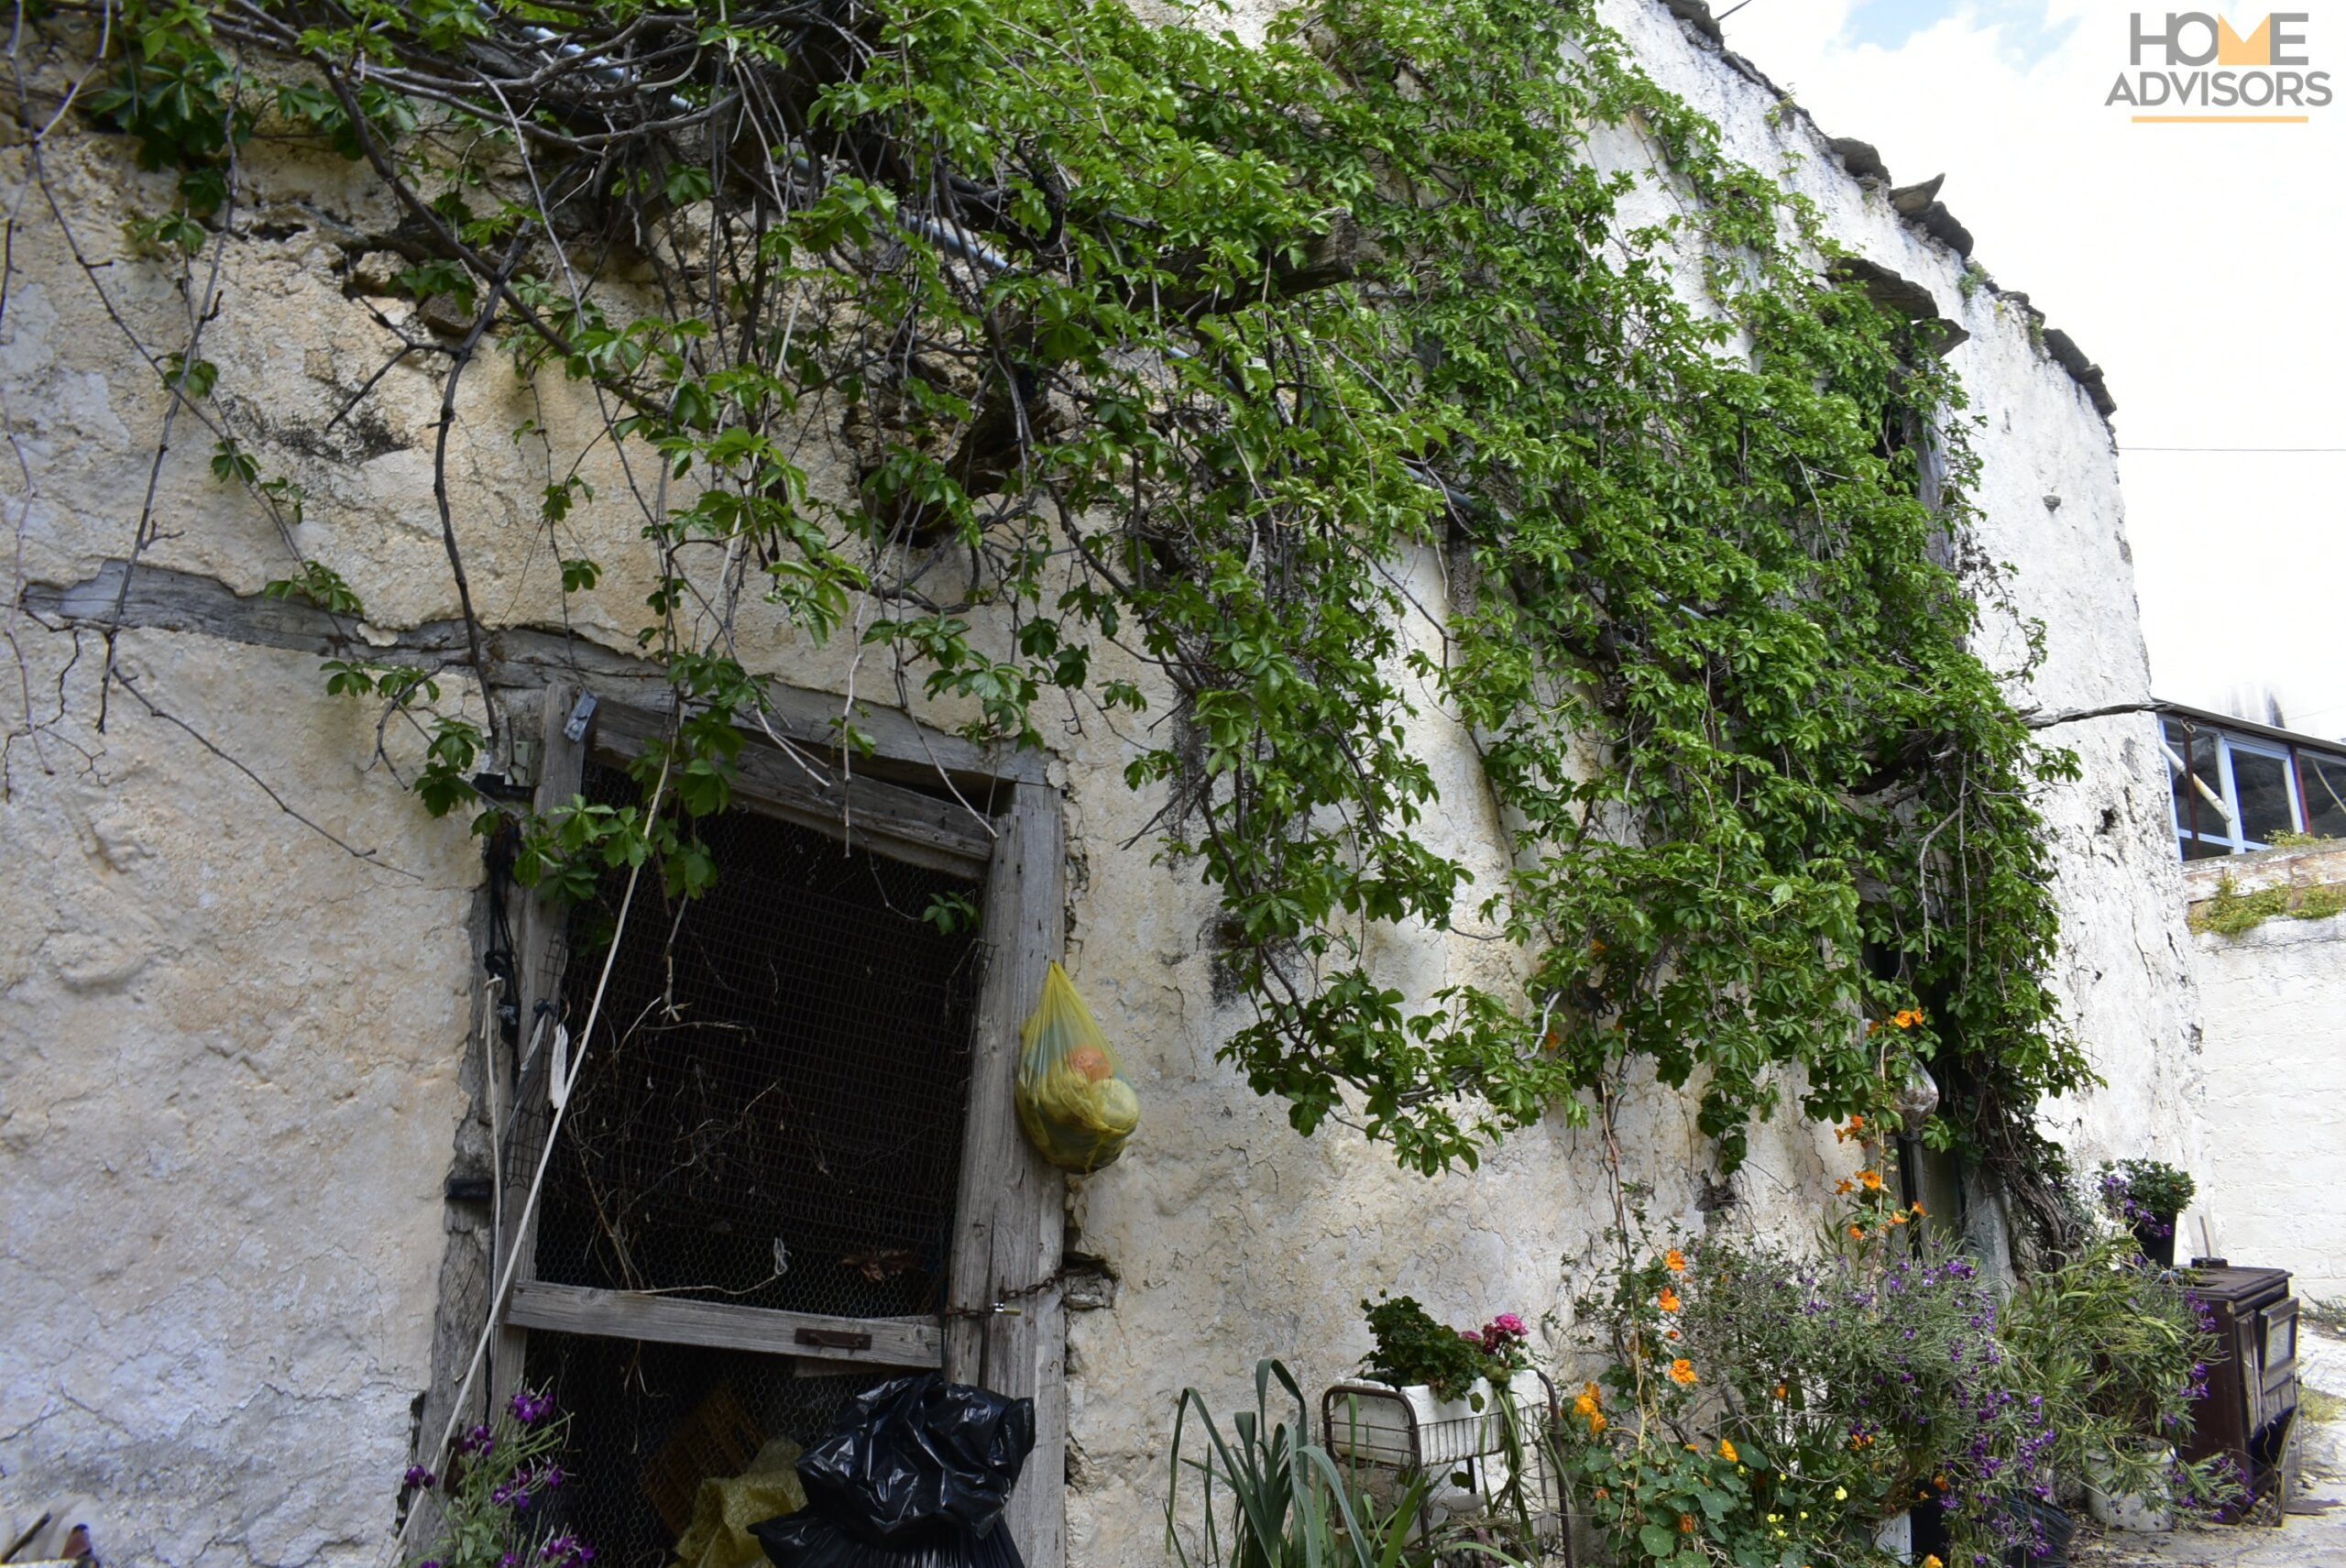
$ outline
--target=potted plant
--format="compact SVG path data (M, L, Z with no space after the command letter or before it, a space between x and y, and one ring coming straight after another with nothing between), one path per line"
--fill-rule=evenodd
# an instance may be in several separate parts
M2204 1509L2224 1502L2231 1491L2218 1463L2181 1465L2172 1444L2188 1430L2192 1405L2203 1391L2216 1342L2183 1279L2145 1261L2124 1234L2110 1234L2087 1246L2064 1264L2031 1276L2006 1302L1999 1334L2018 1382L2039 1403L2055 1435L2048 1456L2057 1473L2081 1483L2094 1515L2110 1528L2155 1530L2170 1528L2176 1508Z
M2099 1179L2100 1198L2104 1211L2131 1228L2144 1256L2162 1267L2173 1267L2176 1221L2194 1197L2197 1186L2189 1175L2154 1159L2132 1159L2101 1166Z
M1409 1434L1395 1425L1399 1419L1413 1422L1419 1462L1430 1471L1507 1451L1527 1429L1522 1412L1545 1409L1546 1385L1530 1366L1527 1326L1516 1314L1501 1313L1477 1330L1443 1325L1409 1296L1361 1302L1375 1344L1361 1365L1366 1378L1392 1392L1407 1409L1406 1418L1382 1402L1357 1401L1346 1420L1358 1425L1357 1442L1336 1445L1382 1453L1410 1446ZM1485 1476L1484 1489L1495 1492L1504 1487L1505 1475Z

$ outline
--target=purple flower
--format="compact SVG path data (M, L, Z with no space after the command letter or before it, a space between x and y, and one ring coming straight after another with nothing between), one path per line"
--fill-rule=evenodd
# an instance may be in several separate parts
M524 1426L533 1425L552 1412L554 1404L549 1395L533 1394L526 1390L518 1391L512 1398L510 1406L513 1417Z
M405 1488L430 1490L436 1485L436 1477L433 1472L421 1465L411 1465L404 1474L402 1485ZM429 1564L426 1568L437 1568L437 1564Z

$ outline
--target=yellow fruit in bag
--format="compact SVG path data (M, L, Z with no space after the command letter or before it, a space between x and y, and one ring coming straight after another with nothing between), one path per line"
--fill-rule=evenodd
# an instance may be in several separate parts
M1114 1161L1139 1122L1140 1107L1136 1093L1122 1077L1115 1055L1063 969L1055 961L1049 965L1039 1004L1024 1027L1014 1097L1022 1124L1033 1146L1053 1165L1074 1172L1091 1172Z

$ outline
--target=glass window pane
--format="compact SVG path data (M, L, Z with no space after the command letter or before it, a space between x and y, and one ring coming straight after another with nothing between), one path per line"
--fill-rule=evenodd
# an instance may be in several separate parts
M2198 778L2219 800L2222 795L2215 735L2206 730L2188 728L2177 719L2163 720L2163 733L2167 744L2178 758L2187 759L2193 775ZM2220 812L2169 763L2177 830L2186 835L2196 833L2217 839L2230 839L2231 830Z
M2230 748L2242 834L2246 839L2269 843L2276 835L2293 832L2295 825L2290 805L2286 758L2247 751L2236 746Z
M2324 757L2309 752L2300 752L2300 776L2306 795L2307 831L2317 837L2346 839L2346 759Z
M2183 859L2188 861L2223 856L2233 852L2231 844L2219 840L2191 839L2187 835L2180 841Z

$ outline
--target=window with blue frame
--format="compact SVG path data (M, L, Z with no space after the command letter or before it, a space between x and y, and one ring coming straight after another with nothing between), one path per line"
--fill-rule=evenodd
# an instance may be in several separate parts
M2280 837L2346 838L2346 751L2317 750L2279 738L2237 730L2200 718L2170 712L2161 715L2161 733L2178 845L2185 861L2264 850Z

